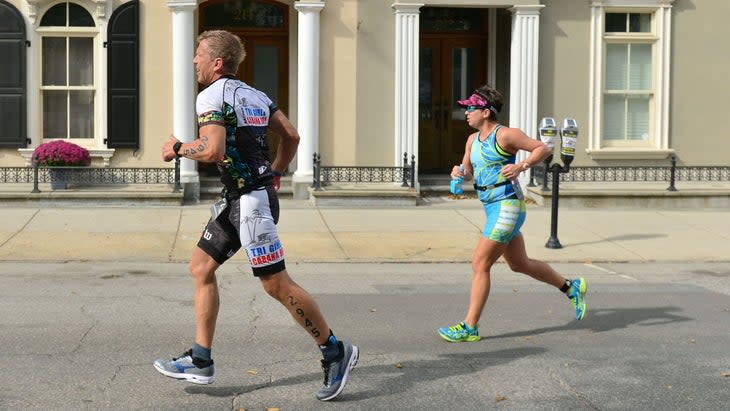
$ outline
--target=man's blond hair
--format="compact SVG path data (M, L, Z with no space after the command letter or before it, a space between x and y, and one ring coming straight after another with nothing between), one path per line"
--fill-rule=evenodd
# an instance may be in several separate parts
M224 74L235 74L240 64L244 59L246 55L245 49L239 37L227 31L221 30L209 30L200 34L197 39L198 43L205 40L209 53L211 59L221 58L223 61L223 66Z

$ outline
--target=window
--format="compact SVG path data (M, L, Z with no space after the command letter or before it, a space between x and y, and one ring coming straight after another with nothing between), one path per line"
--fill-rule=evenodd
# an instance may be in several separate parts
M598 0L593 3L592 22L591 85L590 136L588 152L594 159L607 158L617 159L630 158L665 158L671 151L668 146L668 100L670 21L671 0L648 0L640 1L618 0Z
M95 42L98 31L93 18L87 10L78 4L67 2L63 2L53 6L44 13L37 31L40 36L41 46L41 72L42 138L47 139L84 139L93 141L96 135L95 128L96 87L95 70Z
M652 40L633 40L627 33L650 33L651 13L606 13L606 33L616 37L607 41L605 52L604 99L603 117L604 121L603 137L608 142L635 140L645 141L649 139L650 126L649 122L650 104L653 96L652 71Z

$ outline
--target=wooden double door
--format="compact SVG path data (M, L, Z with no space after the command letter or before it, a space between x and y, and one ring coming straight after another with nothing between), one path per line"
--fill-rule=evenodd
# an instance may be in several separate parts
M486 82L486 38L482 36L443 36L422 34L420 41L419 66L419 146L418 160L420 173L428 174L449 174L453 165L461 164L467 138L473 131L466 122L465 110L457 105L456 101L470 96L473 90Z

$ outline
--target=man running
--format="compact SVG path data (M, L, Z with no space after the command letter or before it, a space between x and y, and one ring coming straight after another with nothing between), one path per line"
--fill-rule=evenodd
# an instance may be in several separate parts
M224 188L222 199L211 209L212 215L193 253L189 266L195 289L196 336L192 348L176 358L155 360L154 367L163 375L199 384L211 384L214 379L214 366L211 351L219 307L219 296L215 270L243 247L246 252L254 275L258 277L267 293L280 302L315 341L323 354L324 385L315 393L317 398L324 401L332 399L341 393L359 356L358 347L336 338L313 298L289 277L285 266L284 251L276 227L279 216L279 203L277 195L281 177L297 150L299 135L287 118L264 93L235 78L238 67L245 57L244 47L237 36L226 31L215 30L202 33L198 38L198 45L194 59L198 82L207 87L198 94L196 105L198 119L199 137L191 143L182 143L172 135L162 148L163 161L170 161L180 156L199 161L216 163ZM268 128L282 137L274 162L270 162L266 138Z

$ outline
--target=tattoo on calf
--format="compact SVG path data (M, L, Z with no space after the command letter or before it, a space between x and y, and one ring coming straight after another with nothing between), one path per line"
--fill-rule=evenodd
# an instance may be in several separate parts
M305 311L301 308L297 308L295 311L298 316L303 319L304 326L315 338L321 335L320 331L315 327L313 323L306 315ZM288 296L289 304L292 306L298 306L298 301L292 296Z

